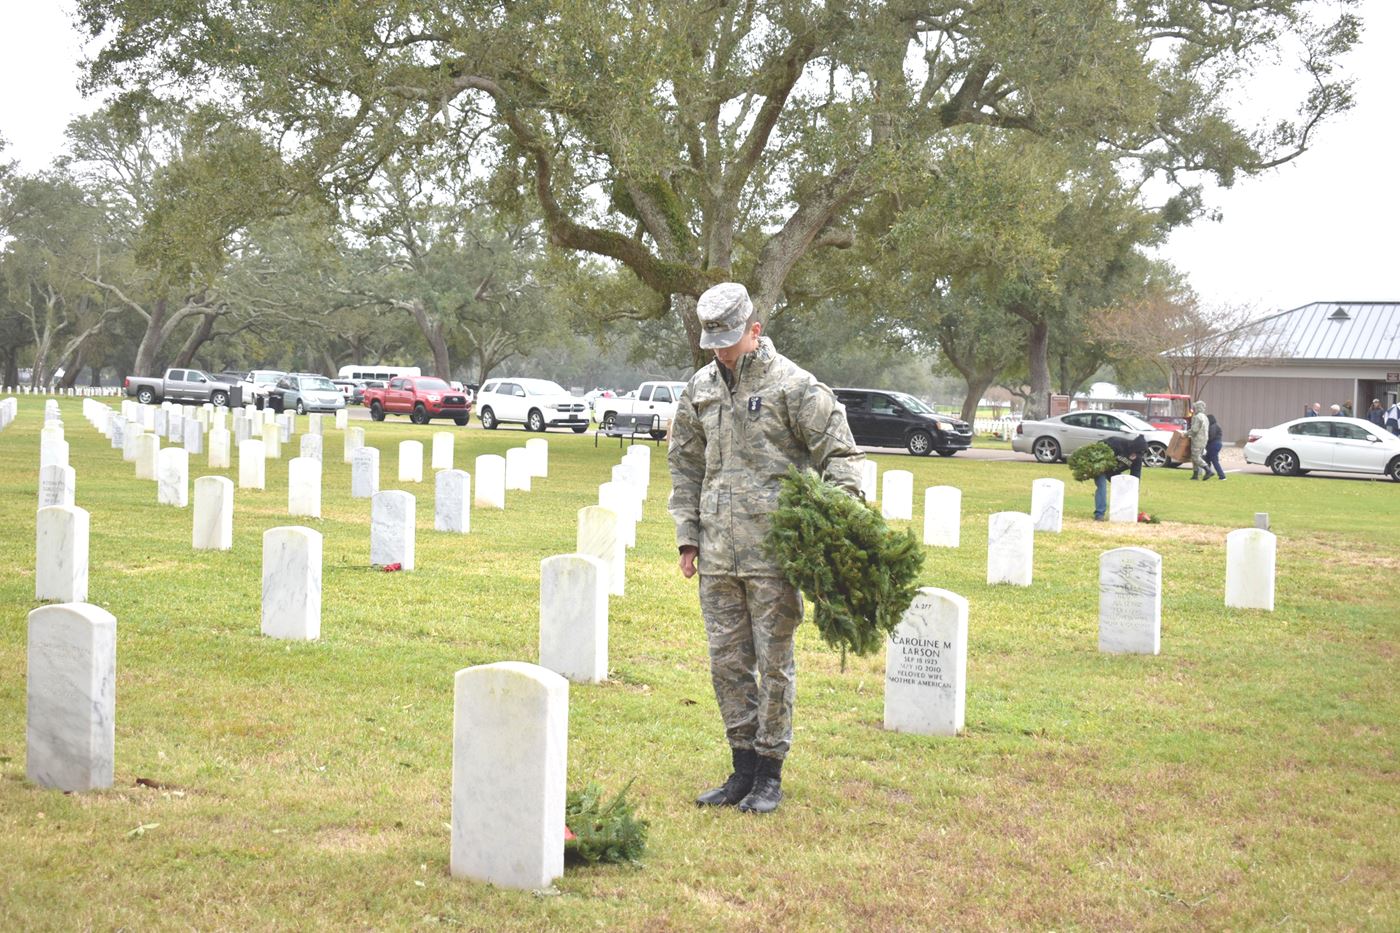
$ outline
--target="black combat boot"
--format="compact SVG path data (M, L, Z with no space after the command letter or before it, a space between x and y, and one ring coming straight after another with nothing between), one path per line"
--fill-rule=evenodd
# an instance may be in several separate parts
M753 787L756 769L759 761L757 754L753 749L744 749L732 748L733 771L723 785L702 794L695 800L698 806L733 806L739 804L750 792Z
M769 813L775 811L782 799L781 782L781 773L783 760L758 755L752 791L739 802L739 809L744 812L761 813Z

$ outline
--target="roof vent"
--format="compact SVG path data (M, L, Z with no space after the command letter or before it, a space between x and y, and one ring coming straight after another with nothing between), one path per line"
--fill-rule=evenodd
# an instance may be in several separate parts
M1343 307L1339 307L1329 316L1329 320L1338 322L1351 320L1350 316Z

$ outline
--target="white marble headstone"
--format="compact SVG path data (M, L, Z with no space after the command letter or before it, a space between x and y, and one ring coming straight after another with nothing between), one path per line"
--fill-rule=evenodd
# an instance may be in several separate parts
M264 448L264 455L266 459L281 459L281 429L277 423L263 425L261 436Z
M956 548L960 546L961 489L950 486L927 487L925 494L923 543L927 546Z
M123 438L123 461L135 464L140 446L139 438L146 432L135 423L128 423Z
M205 427L199 420L191 418L185 422L183 441L185 449L192 455L202 454L204 450Z
M432 471L450 470L454 468L455 438L451 432L435 432L432 437L431 457L430 466Z
M1139 479L1129 474L1125 473L1116 475L1110 478L1108 522L1136 523L1139 512Z
M608 591L615 595L624 595L625 579L625 549L618 531L618 514L600 506L589 506L578 510L577 553L597 558L609 565L609 578Z
M268 637L297 640L313 640L319 638L321 617L322 579L322 535L309 527L289 527L270 528L263 534L263 563L261 632Z
M220 476L205 476L195 479L194 486L193 547L197 549L229 550L232 546L232 534L234 487L230 479Z
M423 474L423 446L420 441L412 440L400 441L398 452L398 482L422 482Z
M323 462L323 436L318 433L307 433L300 436L299 443L299 454L301 458L312 459L319 463Z
M506 473L506 458L493 454L479 455L475 461L475 486L474 503L477 507L499 509L505 509Z
M525 446L530 455L529 464L531 477L543 478L548 476L548 441L543 438L534 438L526 441Z
M142 479L155 481L157 477L157 465L159 452L161 448L159 435L152 433L143 433L136 440L135 474L138 479Z
M373 447L359 447L352 454L351 498L370 498L379 492L380 471L379 467L380 451Z
M913 473L905 470L887 470L883 476L883 489L880 500L882 516L890 520L912 520Z
M76 506L49 506L36 511L35 599L41 601L86 602L88 587L89 512Z
M629 484L622 482L609 482L598 485L598 506L612 510L618 517L618 532L622 539L624 547L630 548L636 546L636 516L639 511L639 504L636 499L634 491Z
M608 665L608 606L609 568L603 560L584 554L568 554L546 558L541 563L539 655L541 665L575 682L596 683L606 680Z
M348 425L348 411L344 409L336 410L335 417L335 427L341 430L345 430Z
M263 441L249 438L239 445L239 488L264 489L266 468Z
M1102 553L1100 558L1099 577L1099 651L1109 653L1159 654L1160 648L1162 558L1155 552L1141 547L1122 547Z
M41 432L40 459L39 465L40 469L53 465L69 465L69 444L64 438L64 434L62 428L45 427Z
M453 469L445 469L436 473L435 482L435 510L434 529L440 531L468 534L470 530L470 511L471 507L470 488L471 482L470 475L464 471Z
M189 452L176 446L161 450L158 455L157 474L157 503L182 508L188 506L189 476Z
M1256 528L1232 530L1226 537L1226 570L1225 605L1229 607L1274 611L1277 538L1272 532Z
M875 502L878 496L878 467L875 461L865 458L860 461L861 471L861 488L867 502Z
M544 889L563 874L568 718L568 680L536 665L509 661L458 670L455 680L450 873L456 876L512 889Z
M308 433L319 436L323 434L323 414L313 412L308 415Z
M1034 480L1032 485L1030 513L1035 531L1042 532L1061 533L1064 503L1064 484L1062 480L1053 478L1042 478Z
M346 428L343 438L343 462L352 463L353 451L365 445L365 429L360 427ZM339 420L343 410L337 413L337 426L339 426Z
M416 500L412 494L401 490L378 491L372 498L371 513L371 548L370 563L375 566L385 566L396 563L401 565L403 571L413 571L416 537Z
M1034 533L1030 516L1026 513L1012 512L1000 512L989 515L987 584L1031 585L1032 579Z
M887 730L926 735L955 736L963 730L965 719L966 672L968 627L968 603L964 597L944 589L925 587L920 589L889 638L886 647L884 726Z
M75 505L76 474L72 466L56 464L42 467L40 471L39 496L38 508L42 508L55 505L71 506Z
M210 432L208 438L208 466L212 469L226 469L231 466L230 447L230 435L228 431L219 427L213 427Z
M322 463L314 458L298 457L289 461L288 482L288 515L321 518Z
M530 454L525 447L509 448L505 456L505 489L510 490L530 491L531 487Z
M115 739L116 619L104 609L79 601L37 608L28 614L27 681L26 777L37 785L70 793L111 787L113 782Z

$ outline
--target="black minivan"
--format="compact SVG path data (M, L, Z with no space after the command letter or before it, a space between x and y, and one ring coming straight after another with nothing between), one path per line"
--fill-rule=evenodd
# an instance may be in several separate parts
M906 447L911 454L926 456L935 451L942 456L951 456L971 446L973 432L967 422L938 413L917 398L901 392L850 388L838 388L833 390L839 401L845 406L849 425L858 445L880 447Z

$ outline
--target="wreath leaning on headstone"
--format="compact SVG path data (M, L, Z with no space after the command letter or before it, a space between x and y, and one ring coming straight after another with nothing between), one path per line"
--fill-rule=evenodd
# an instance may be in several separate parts
M882 516L867 504L822 481L815 473L790 468L781 485L778 509L774 512L766 543L769 553L778 561L785 578L813 603L815 624L824 641L841 651L844 671L846 651L862 656L878 651L916 595L916 580L925 555L912 531L896 532L888 528Z
M1078 481L1085 481L1118 470L1121 465L1118 457L1106 443L1097 442L1078 448L1068 459L1068 464L1074 479Z

